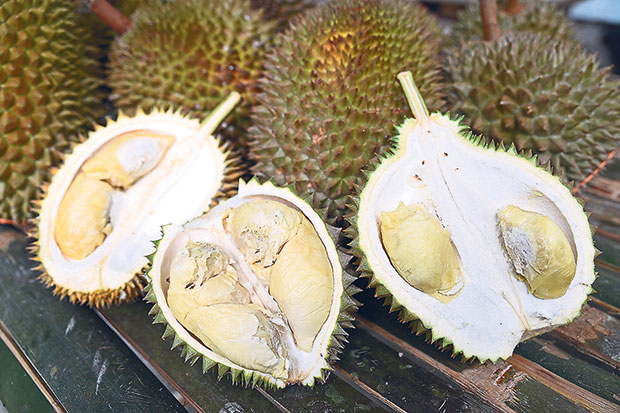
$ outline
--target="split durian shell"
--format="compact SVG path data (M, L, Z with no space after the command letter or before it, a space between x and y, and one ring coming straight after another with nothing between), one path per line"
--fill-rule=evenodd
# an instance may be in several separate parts
M314 385L315 380L326 380L330 363L345 343L347 334L344 328L352 328L353 314L359 304L350 296L360 290L352 284L355 278L343 271L339 255L332 238L339 231L327 227L315 211L288 188L277 187L270 182L260 184L256 179L245 183L240 180L238 194L210 210L207 214L184 225L169 225L162 228L162 239L156 242L157 251L152 257L146 300L154 304L151 313L155 322L167 325L162 338L173 338L172 348L182 346L181 355L192 364L201 358L204 372L217 365L219 379L229 372L233 383L254 384L277 388L292 384ZM230 259L238 277L234 294L229 295L235 304L221 302L220 284L213 278L208 279L205 289L196 277L190 283L178 285L179 268L200 268L187 263L192 256L189 249L207 245L221 251ZM262 263L250 263L247 245L236 228L260 228L261 219L276 216L286 223L294 217L304 222L292 238L279 238L283 245L276 243L274 249L276 255L272 265L264 268L270 271L269 278L261 279ZM274 343L284 343L286 358L266 367L256 361L269 359L264 342L252 335L256 321L251 313L257 312L290 329L270 340L271 348L279 348ZM242 346L245 350L230 354L220 347L223 341L229 346ZM196 318L190 321L190 315L198 313L201 327L198 331ZM218 329L217 320L229 320L224 329ZM249 328L235 317L253 320ZM320 273L320 261L330 269ZM252 340L256 346L248 350L247 342ZM243 218L249 227L238 226ZM212 324L204 324L207 316ZM191 294L194 288L200 295Z
M411 323L416 333L427 331L431 340L443 347L452 345L454 354L462 353L463 358L478 358L481 362L509 357L519 342L569 322L579 315L595 277L593 260L596 254L587 218L580 203L559 179L538 165L535 156L518 154L513 145L506 149L470 134L460 122L440 113L429 115L415 86L402 74L416 119L407 119L400 127L393 153L382 157L369 174L367 185L361 188L349 232L360 269L393 310L401 310L400 320ZM426 277L433 272L436 278Z
M213 130L239 100L239 94L233 93L203 122L172 110L144 112L128 117L122 114L92 132L84 143L77 145L54 175L41 201L37 202L33 251L42 271L41 280L63 299L66 295L71 302L99 307L135 299L146 283L142 273L149 263L146 257L154 251L152 240L158 238L161 225L171 222L183 223L203 213L216 199L233 194L241 172L238 159L228 146L212 136Z

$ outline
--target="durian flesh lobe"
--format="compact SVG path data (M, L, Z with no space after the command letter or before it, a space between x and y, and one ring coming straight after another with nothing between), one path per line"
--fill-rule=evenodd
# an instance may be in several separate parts
M56 295L69 296L72 302L98 306L134 298L142 283L139 275L148 264L147 255L153 252L152 240L157 238L160 226L165 223L186 221L205 212L216 196L233 191L240 173L231 153L211 135L214 128L238 101L240 95L233 93L203 123L171 111L165 112L140 113L130 118L120 115L118 120L98 129L82 144L77 146L55 175L40 205L35 248L44 273L42 277L46 284L54 286Z
M428 115L417 90L403 73L401 78L417 119L408 119L399 129L398 146L394 155L381 159L360 195L355 221L358 253L364 262L361 269L390 292L394 307L401 306L431 331L433 340L443 339L444 345L452 344L455 352L482 360L507 358L521 339L569 322L578 315L595 279L593 262L595 251L587 218L581 206L559 179L536 165L536 159L520 157L512 147L505 151L465 132L465 127L439 113ZM452 271L461 275L460 285L452 282ZM393 247L394 242L409 244L410 257L405 252L406 246ZM434 273L436 278L428 277L425 273ZM426 220L439 225L422 224ZM453 287L446 292L440 289Z
M159 243L149 274L156 306L178 337L190 347L213 362L244 372L245 376L280 387L296 383L311 385L327 366L326 356L338 318L343 292L342 271L334 244L317 214L306 204L286 189L252 181L247 184L240 183L239 194L183 226L173 225L164 227L164 235Z

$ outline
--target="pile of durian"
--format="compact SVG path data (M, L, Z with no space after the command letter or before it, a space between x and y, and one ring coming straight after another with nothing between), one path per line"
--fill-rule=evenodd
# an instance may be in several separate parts
M281 387L323 380L345 339L356 309L354 275L367 276L378 294L402 311L399 318L465 357L493 361L509 357L520 342L575 319L593 287L595 250L586 214L573 193L605 165L620 143L620 83L577 45L571 23L553 6L531 0L500 2L498 38L484 40L477 4L460 14L449 35L443 35L436 18L422 6L409 0L175 0L112 1L132 21L125 32L115 35L73 0L4 0L0 4L0 217L3 222L32 222L33 252L44 283L73 303L99 307L134 300L145 291L156 322L167 324L164 336L184 344L186 359L231 372L232 380Z

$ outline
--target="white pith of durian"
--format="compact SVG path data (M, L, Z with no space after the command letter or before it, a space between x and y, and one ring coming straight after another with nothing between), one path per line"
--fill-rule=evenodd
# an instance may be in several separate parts
M324 223L313 209L288 189L277 187L270 183L261 184L254 180L247 183L240 181L237 195L213 208L207 214L184 225L168 225L163 228L163 237L157 244L157 253L152 257L153 262L149 274L151 285L150 293L157 304L157 311L176 335L175 341L183 342L188 347L212 362L244 375L246 382L262 382L277 387L283 387L291 383L299 383L305 385L312 385L316 379L322 377L322 371L329 368L327 358L339 318L341 305L346 295L343 283L343 274L337 251ZM223 224L223 220L231 210L254 198L274 200L300 211L310 222L324 245L333 273L333 296L328 317L317 334L310 353L297 349L296 355L302 375L288 380L273 377L261 371L248 369L211 350L186 329L175 317L167 302L168 284L166 280L171 263L176 254L184 249L189 239L195 242L209 242L215 244L231 256L236 256L238 263L242 262L241 253L231 239L225 241L221 238L226 235ZM312 297L312 292L308 292L308 296Z
M147 256L155 251L151 241L159 237L161 225L171 222L182 223L204 212L209 206L222 185L226 168L231 161L229 152L212 134L215 128L238 102L240 96L234 92L203 123L173 110L146 113L139 111L135 116L129 117L119 114L118 119L96 129L83 144L77 145L54 176L40 205L36 246L38 253L37 259L42 262L46 279L55 285L57 289L67 294L75 293L81 295L79 301L92 305L97 303L88 300L88 294L121 289L148 265ZM61 202L67 190L85 163L105 145L121 135L138 131L151 131L155 134L172 135L175 141L154 168L127 189L114 191L109 215L113 230L96 249L84 259L74 260L63 255L54 237L55 219ZM126 157L127 153L119 153L121 163ZM133 145L136 150L150 145Z
M469 136L458 122L438 113L429 116L421 100L409 99L417 119L407 119L399 129L398 146L393 155L385 157L371 174L360 196L356 223L360 248L363 252L374 278L388 290L394 300L416 316L431 333L433 340L444 338L444 345L453 343L455 353L462 352L465 357L477 357L482 361L509 357L521 340L566 323L578 316L595 278L593 262L595 254L590 228L582 207L560 180L536 165L536 160L518 156L513 148L505 150L486 145L480 138ZM395 210L400 201L407 205L421 204L437 216L443 227L448 229L458 254L464 280L462 288L454 297L443 302L412 287L394 270L381 242L378 224L382 212ZM555 299L540 299L530 293L526 283L516 277L501 241L497 214L500 208L512 205L547 216L561 228L570 244L576 259L576 274L565 295Z

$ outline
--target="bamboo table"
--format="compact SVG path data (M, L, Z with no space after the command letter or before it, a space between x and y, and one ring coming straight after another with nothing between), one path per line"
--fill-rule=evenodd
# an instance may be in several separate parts
M85 412L122 411L168 412L181 411L255 412L278 411L312 412L437 411L555 411L570 412L585 411L620 412L620 162L616 162L582 191L592 224L598 227L594 237L597 248L604 252L595 261L599 276L594 285L597 291L583 308L583 315L573 323L519 345L511 358L494 364L464 363L424 341L424 336L416 336L366 290L357 296L363 303L346 347L327 382L312 389L296 386L281 390L266 390L232 385L227 372L220 381L214 369L203 375L200 366L185 364L177 348L170 352L171 340L161 340L164 326L151 324L148 304L139 302L101 311L95 311L60 302L39 283L28 257L26 236L10 226L0 226L0 336L18 358L56 410ZM366 280L357 280L362 288Z

